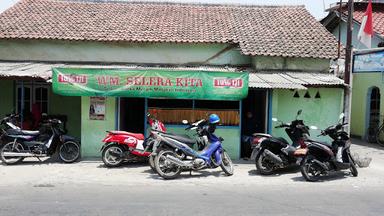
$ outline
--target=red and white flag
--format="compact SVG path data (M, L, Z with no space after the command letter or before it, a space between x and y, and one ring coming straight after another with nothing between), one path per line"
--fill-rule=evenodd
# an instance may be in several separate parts
M369 0L368 6L366 11L363 17L360 29L358 35L358 40L366 46L366 47L371 48L371 39L373 35L372 13L372 4L371 0Z

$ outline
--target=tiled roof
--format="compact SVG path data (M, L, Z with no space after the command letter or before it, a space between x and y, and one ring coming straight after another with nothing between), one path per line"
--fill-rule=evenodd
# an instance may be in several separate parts
M382 4L374 4L372 8L372 14L374 31L378 33L381 37L384 37L384 5ZM365 3L364 7L361 6L355 7L355 10L353 14L355 20L361 23L366 10L367 3L366 5Z
M384 0L380 1L376 1L381 3L373 3L372 6L373 24L374 30L379 36L384 37ZM367 2L355 2L354 7L354 11L353 16L354 20L360 23L362 22L362 20L367 8ZM348 6L347 4L343 4L341 9L343 13L343 14L346 18L348 15ZM338 9L339 5L337 5L333 7L331 11L335 14ZM329 15L322 20L322 22L326 23L325 21L329 16L330 18L331 12ZM332 16L332 19L338 19L336 16ZM335 27L336 26L331 26L331 29ZM329 23L325 25L330 25Z
M13 7L0 15L0 39L37 39L70 40L116 42L126 41L131 42L173 42L196 43L233 43L238 44L242 53L248 55L280 56L289 57L337 58L337 42L335 37L330 33L302 6L253 6L159 3L129 2L93 2L49 0L22 0Z

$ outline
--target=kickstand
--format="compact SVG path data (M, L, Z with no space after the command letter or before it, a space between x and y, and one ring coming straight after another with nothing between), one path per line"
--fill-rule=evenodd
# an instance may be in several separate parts
M35 157L40 161L38 162L42 162L42 161L39 157Z
M190 176L192 176L192 170L190 170Z

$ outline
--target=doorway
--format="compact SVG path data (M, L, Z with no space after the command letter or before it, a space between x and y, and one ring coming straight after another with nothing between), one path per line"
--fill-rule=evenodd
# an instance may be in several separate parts
M120 98L120 124L119 126L120 130L136 133L144 133L144 129L145 103L145 99L143 98Z
M251 140L250 137L254 133L266 133L266 103L267 91L265 90L249 89L248 96L242 102L242 127L241 135L242 133L241 146L241 156L242 158L246 157L250 157L251 153L251 148L250 144Z
M380 89L377 87L372 87L368 92L368 107L369 105L368 114L368 141L371 142L375 142L376 131L379 126L380 122Z

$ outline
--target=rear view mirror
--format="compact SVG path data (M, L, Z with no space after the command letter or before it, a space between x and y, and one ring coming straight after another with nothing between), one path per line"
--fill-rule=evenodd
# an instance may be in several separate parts
M298 110L296 118L296 121L298 117L302 112L301 108L300 110Z
M302 112L301 108L297 113L297 115L300 115Z
M344 112L343 114L342 112L339 116L339 120L343 119L345 116Z
M188 120L182 120L182 123L186 125L187 123L188 125Z

